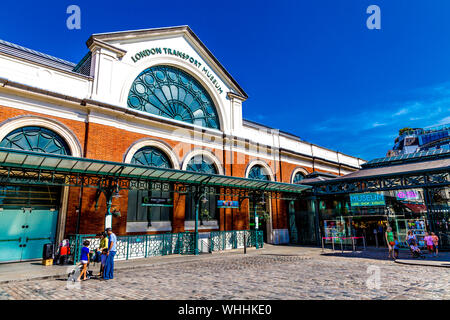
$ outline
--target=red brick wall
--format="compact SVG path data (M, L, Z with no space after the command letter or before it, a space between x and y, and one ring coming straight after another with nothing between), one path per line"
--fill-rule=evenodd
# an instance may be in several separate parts
M198 146L182 143L175 140L163 139L94 123L86 123L13 108L0 106L0 122L21 115L36 115L57 120L69 128L77 137L83 150L87 147L85 157L95 159L122 162L126 151L133 143L143 138L152 138L164 141L173 149L178 150L177 155L180 162L193 149L201 149ZM95 207L96 199L96 189L84 187L82 195L82 206L79 233L98 233L103 230L106 207L105 195L101 194L98 200L98 208ZM218 149L203 148L215 154L221 162L227 175L232 175L238 177L245 177L245 172L249 163L259 158L235 152L231 156L229 151L225 151L225 162L223 151ZM220 230L240 230L249 228L248 217L248 200L243 200L240 209L219 209L219 220ZM127 191L120 191L121 197L113 200L113 207L121 211L121 217L113 217L113 227L117 234L126 234L127 206L128 200ZM75 233L76 223L78 214L76 210L79 204L80 188L70 188L68 203L66 226L66 234ZM185 195L174 193L173 232L184 232ZM273 229L287 228L287 203L283 200L272 198ZM292 171L299 166L288 163L262 159L267 162L279 181L290 183ZM88 130L87 141L85 136L86 126ZM312 168L305 167L308 172L312 172ZM225 197L231 201L237 198ZM233 164L229 161L232 156ZM175 148L180 144L182 148Z

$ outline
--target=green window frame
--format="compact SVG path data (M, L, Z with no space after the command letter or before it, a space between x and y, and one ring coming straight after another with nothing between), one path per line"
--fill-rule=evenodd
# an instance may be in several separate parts
M220 123L216 108L210 95L199 82L191 75L179 69L172 66L162 65L158 65L146 69L140 73L133 83L129 92L127 104L129 108L153 114L160 116L185 122L204 127L216 129L220 129Z
M46 128L35 126L25 126L11 131L0 143L0 147L45 153L64 155L71 155L69 146L63 138L53 131Z
M299 184L305 177L305 176L302 172L298 172L294 175L293 182L295 184Z
M253 179L266 181L270 181L270 177L265 168L261 165L254 165L250 170L248 174L248 178Z
M202 155L196 155L190 159L186 167L186 170L189 171L204 173L209 174L218 174L217 168L216 167L214 163L209 157Z

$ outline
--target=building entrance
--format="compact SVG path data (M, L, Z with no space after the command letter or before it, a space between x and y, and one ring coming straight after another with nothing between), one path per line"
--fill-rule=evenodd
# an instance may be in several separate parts
M59 187L10 186L9 186L1 186L0 191L0 262L4 262L21 261L41 258L44 243L54 243L55 239L60 191Z
M384 235L388 225L388 221L386 216L356 216L349 219L350 228L352 229L352 235L358 237L364 237L368 246L382 247L386 246L386 242L384 238Z

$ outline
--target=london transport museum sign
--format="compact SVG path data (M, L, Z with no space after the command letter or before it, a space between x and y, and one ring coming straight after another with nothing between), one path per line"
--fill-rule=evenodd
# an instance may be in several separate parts
M218 81L210 70L204 66L202 68L202 63L193 57L179 50L172 49L168 48L164 48L156 47L157 48L146 49L136 53L134 56L131 56L131 60L135 63L140 60L146 57L159 54L163 54L176 56L190 63L202 71L211 82L219 93L219 94L223 94L223 90L220 85Z

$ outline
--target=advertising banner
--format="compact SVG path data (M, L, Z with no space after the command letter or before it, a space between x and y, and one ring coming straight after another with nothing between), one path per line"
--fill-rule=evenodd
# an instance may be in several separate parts
M234 201L222 200L218 200L217 203L217 208L234 208L238 209L239 207L239 201Z

